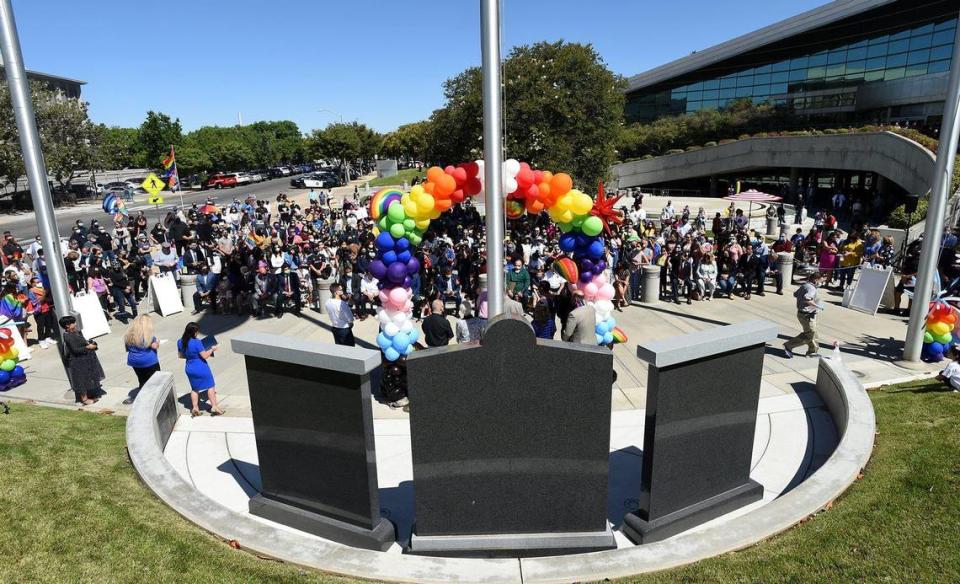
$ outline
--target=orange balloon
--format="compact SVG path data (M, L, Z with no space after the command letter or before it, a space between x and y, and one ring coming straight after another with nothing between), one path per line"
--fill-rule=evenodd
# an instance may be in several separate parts
M0 339L0 353L5 353L14 346L14 339Z
M434 194L435 188L435 183L431 182L427 182L423 183L423 187L424 191L432 195Z
M527 212L533 215L536 215L540 213L545 209L545 205L538 200L534 199L526 199L525 205Z
M440 178L445 175L445 174L442 168L434 166L429 168L427 174L427 178L429 182L438 183Z
M435 209L441 212L445 212L451 208L454 202L448 198L446 199L435 199Z
M566 173L558 173L552 177L550 182L551 186L551 191L556 193L558 196L562 196L571 190L572 190L573 186L572 178Z
M542 182L538 185L539 197L542 200L548 199L551 195L552 188L550 183Z
M443 174L435 183L434 191L437 195L450 197L448 196L455 191L457 187L455 178L447 174Z
M547 182L545 183L549 183L551 182L554 175L549 171L543 171L540 183Z
M957 321L957 317L955 313L951 312L942 318L943 321L949 324L956 324Z

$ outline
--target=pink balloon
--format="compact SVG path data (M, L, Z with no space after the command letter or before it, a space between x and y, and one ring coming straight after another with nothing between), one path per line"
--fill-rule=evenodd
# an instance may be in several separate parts
M615 292L613 286L607 283L602 285L599 289L597 294L598 300L612 300L614 296Z
M386 290L381 290L379 293L379 298L382 304L386 304L389 300L389 298L388 294Z
M599 289L596 283L592 282L586 284L583 288L584 297L588 300L591 300L597 297Z
M596 276L593 281L595 283L599 286L602 286L608 283L607 277L605 273L602 272Z
M405 289L401 287L396 287L391 289L389 293L389 300L394 306L401 307L406 303L407 297Z

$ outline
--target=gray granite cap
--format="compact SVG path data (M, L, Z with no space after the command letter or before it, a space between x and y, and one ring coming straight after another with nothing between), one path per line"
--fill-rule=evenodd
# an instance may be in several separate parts
M774 323L764 320L752 320L736 324L718 327L698 332L691 335L683 335L637 345L637 356L642 360L660 368L736 350L770 341L777 338L778 330Z
M368 374L381 364L381 354L377 351L361 348L304 340L286 336L255 332L246 332L232 339L231 345L234 352L243 355L302 365L317 368L357 375Z

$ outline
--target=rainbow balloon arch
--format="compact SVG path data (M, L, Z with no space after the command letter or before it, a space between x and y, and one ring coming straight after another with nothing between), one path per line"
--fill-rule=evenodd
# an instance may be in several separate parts
M412 320L413 301L411 288L412 278L421 268L415 253L431 223L455 205L484 192L482 160L444 168L431 167L424 182L411 188L409 192L389 188L377 192L370 201L369 214L376 223L375 229L377 253L368 270L379 280L381 308L378 312L380 328L376 341L387 361L397 362L413 352L420 335ZM505 206L508 219L519 219L523 214L536 215L546 211L561 231L560 248L563 254L553 264L554 271L564 278L572 289L581 291L585 300L596 312L596 339L598 346L627 342L627 336L612 317L614 290L606 275L606 236L611 233L610 224L621 224L623 213L613 208L619 197L607 197L601 184L596 200L575 188L569 174L532 169L528 164L511 159L503 163L503 184L507 199Z

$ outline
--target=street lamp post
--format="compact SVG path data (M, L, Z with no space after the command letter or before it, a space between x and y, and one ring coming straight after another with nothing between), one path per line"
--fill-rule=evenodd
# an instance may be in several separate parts
M950 194L952 172L960 134L960 26L958 26L954 45L947 97L945 103L937 155L924 232L924 241L921 252L903 357L904 361L920 361L928 306L933 290L933 280L936 273L945 221L946 204Z
M482 68L484 175L486 216L488 301L488 319L503 313L504 268L504 206L502 175L503 154L502 149L502 120L500 34L500 11L499 0L481 0L481 32Z

